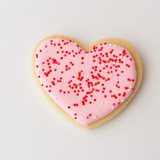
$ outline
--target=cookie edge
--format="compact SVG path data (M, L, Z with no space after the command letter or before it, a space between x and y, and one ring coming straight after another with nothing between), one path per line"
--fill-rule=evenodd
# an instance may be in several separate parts
M35 81L39 88L42 93L47 100L54 109L58 112L65 118L77 126L87 130L92 129L101 125L107 122L112 119L120 113L128 104L135 95L139 88L141 84L143 75L143 70L141 60L138 53L132 45L125 41L121 39L117 38L107 38L99 40L88 46L87 46L73 38L63 35L51 35L53 36L49 36L43 39L37 43L33 50L30 61L31 71ZM108 115L95 122L94 122L87 126L84 126L75 121L71 116L67 113L57 104L53 101L53 100L43 88L40 83L37 77L35 70L35 57L36 51L38 47L43 41L47 39L51 39L52 38L62 38L68 40L72 40L72 42L77 43L81 48L87 52L89 52L93 47L105 42L108 43L113 43L123 47L127 49L131 54L135 61L137 73L137 78L135 86L133 91L129 97L122 103L112 112Z

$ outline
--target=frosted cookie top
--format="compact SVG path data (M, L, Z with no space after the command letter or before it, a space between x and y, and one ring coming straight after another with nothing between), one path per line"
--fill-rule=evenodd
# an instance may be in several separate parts
M105 43L93 47L89 53L82 50L80 46L70 40L69 41L61 38L55 38L51 39L48 39L42 42L37 49L36 53L35 62L35 70L38 78L42 86L53 100L66 112L76 121L82 125L87 126L92 123L106 116L113 111L123 102L129 97L134 89L135 83L136 83L137 73L134 60L132 56L129 51L122 47L118 45Z

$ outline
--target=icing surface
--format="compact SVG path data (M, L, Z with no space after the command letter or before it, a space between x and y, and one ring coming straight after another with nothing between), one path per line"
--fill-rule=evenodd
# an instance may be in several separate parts
M38 46L35 57L35 71L40 82L42 86L53 100L66 112L76 121L82 125L86 126L104 117L113 111L122 103L128 98L134 89L136 81L137 73L134 60L129 51L122 47L114 44L106 43L101 44L93 47L89 53L83 51L81 47L74 43L70 39L69 41L61 38L55 38L51 39L48 39L44 41Z

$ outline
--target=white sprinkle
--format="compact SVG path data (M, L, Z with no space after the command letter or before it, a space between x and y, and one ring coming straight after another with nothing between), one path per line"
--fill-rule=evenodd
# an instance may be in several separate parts
M95 119L98 117L94 116L94 120Z
M124 100L121 101L124 102Z
M76 45L76 42L73 44Z
M112 109L114 109L114 106L112 106Z
M111 46L111 44L108 45Z
M123 82L123 80L120 81Z
M129 87L132 88L132 86Z
M101 102L102 106L104 103L105 102Z
M116 47L116 45L113 46Z
M46 53L46 51L43 52Z
M127 90L130 91L130 89Z
M47 79L43 80L46 81L47 81Z
M56 40L59 41L59 39Z
M119 99L120 98L117 98L117 102Z
M59 94L61 92L58 91L57 93Z
M116 86L113 87L116 88Z

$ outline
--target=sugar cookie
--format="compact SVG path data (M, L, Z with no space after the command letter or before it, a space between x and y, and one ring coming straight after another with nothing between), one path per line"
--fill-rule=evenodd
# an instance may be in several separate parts
M52 106L63 116L71 122L84 129L91 129L100 125L110 120L122 111L126 107L137 91L141 83L143 71L140 58L137 52L130 44L123 40L115 38L109 38L100 40L89 46L86 46L73 38L61 35L53 35L42 40L34 48L31 59L31 68L35 81L45 97Z

